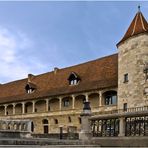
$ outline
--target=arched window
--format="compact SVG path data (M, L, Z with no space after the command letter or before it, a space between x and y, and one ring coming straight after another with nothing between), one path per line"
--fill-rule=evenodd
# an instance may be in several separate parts
M77 85L79 83L80 79L80 77L74 72L73 72L69 75L68 82L69 80L69 85Z
M115 91L108 91L104 93L104 101L105 105L116 105L117 103L117 92Z
M47 119L43 119L42 122L44 124L48 124L48 120Z

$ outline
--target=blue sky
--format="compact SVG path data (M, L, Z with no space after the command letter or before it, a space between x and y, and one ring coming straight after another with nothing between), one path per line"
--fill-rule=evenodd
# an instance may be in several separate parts
M95 2L88 1L62 2L64 1L56 2L47 1L41 2L42 1L34 2L29 1L23 2L19 1L13 2L4 2L0 1L0 70L0 83L4 83L27 77L28 72L36 75L50 71L55 67L63 68L99 58L100 57L112 54L118 52L116 45L124 34L137 11L137 7L140 2L141 6L141 10L147 20L148 18L148 1L138 2L130 2L126 1L120 2L114 1L116 2L108 1L110 2L93 1Z

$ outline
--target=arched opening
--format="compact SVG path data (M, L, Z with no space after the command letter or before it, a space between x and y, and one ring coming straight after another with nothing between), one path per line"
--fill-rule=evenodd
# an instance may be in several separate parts
M66 97L62 99L62 110L65 110L72 109L72 97Z
M83 109L84 103L86 101L86 97L83 95L78 95L80 96L76 96L75 99L75 109Z
M25 105L25 113L32 113L32 107L33 109L32 102L27 102Z
M72 121L70 116L68 116L68 122L71 123Z
M103 101L104 104L105 105L117 105L117 92L115 91L105 91L107 92L103 93L103 96L104 100L103 98L104 102Z
M36 102L35 105L35 112L45 112L46 110L46 101L44 100L40 100Z
M2 128L3 130L7 130L7 125L4 121L2 124Z
M79 124L83 123L82 122L81 117L78 117Z
M34 124L35 123L31 122L31 132L34 132Z
M5 115L5 107L4 106L0 106L0 115Z
M14 122L13 128L14 130L18 130L17 124L15 123Z
M89 100L91 109L92 108L99 107L99 94L95 93L93 93L89 95Z
M13 105L11 104L7 106L7 110L6 114L8 115L12 115L13 113Z
M50 111L58 111L59 109L59 100L60 99L54 98L50 100L49 101Z
M43 125L43 132L44 134L48 134L49 130L48 121L47 119L43 119L42 121Z
M23 104L19 103L15 105L15 114L22 114L22 105Z

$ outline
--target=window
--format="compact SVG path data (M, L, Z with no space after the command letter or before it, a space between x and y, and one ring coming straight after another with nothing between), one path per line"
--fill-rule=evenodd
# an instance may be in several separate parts
M47 119L43 119L45 120L42 120L43 125L44 124L48 124L48 120Z
M35 89L31 88L27 90L28 95L29 94L33 92L34 90Z
M123 110L126 111L127 111L127 103L124 103L123 106Z
M56 119L54 119L55 124L58 124L58 120Z
M68 122L71 123L71 117L69 115L68 120Z
M124 83L128 82L128 73L127 73L125 74L124 75Z
M29 94L34 92L36 88L36 85L32 83L28 83L25 87L26 92Z
M69 85L77 85L79 83L80 79L78 75L76 73L72 72L69 77L68 79L69 81Z
M34 132L34 124L35 123L31 122L31 131Z
M78 120L79 120L79 124L83 123L82 122L81 117L79 117Z
M105 105L116 105L117 103L117 92L115 91L108 91L104 93L104 98L105 100L104 101Z
M82 102L83 101L82 103L84 104L85 101L86 103L86 98L83 98Z
M69 100L64 100L64 107L68 107L70 103Z

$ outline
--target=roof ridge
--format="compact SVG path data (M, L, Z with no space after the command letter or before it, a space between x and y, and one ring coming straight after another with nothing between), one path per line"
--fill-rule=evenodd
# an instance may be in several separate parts
M109 55L105 56L92 60L78 64L66 67L60 69L59 67L59 71L64 70L75 67L80 66L85 64L94 62L100 60L111 57L119 54L117 53L116 53ZM16 82L25 81L26 81L26 85L27 84L27 80L28 78L27 77L22 79L12 81L5 83L1 84L0 87L11 84ZM49 72L42 73L37 75L33 75L36 77L38 77L48 74L53 73L53 71L49 71Z

